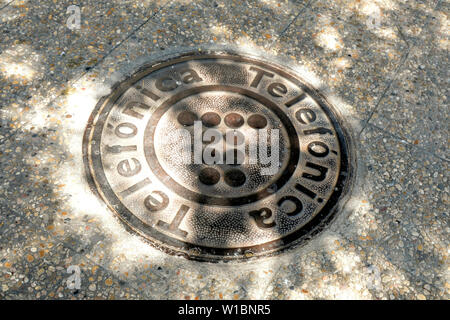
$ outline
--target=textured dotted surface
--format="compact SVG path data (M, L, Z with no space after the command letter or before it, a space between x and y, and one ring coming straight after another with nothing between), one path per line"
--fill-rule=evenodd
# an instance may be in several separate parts
M313 93L306 94L295 78L288 78L264 65L269 76L258 76L254 70L263 70L247 61L230 61L225 57L213 60L197 58L152 72L127 89L111 106L104 119L107 124L99 133L100 150L93 150L94 155L101 154L106 179L118 197L115 205L118 209L123 205L126 211L148 225L142 227L149 237L168 237L190 246L201 255L239 257L245 255L239 248L250 247L252 253L276 250L279 239L298 232L322 210L335 192L341 190L336 185L339 176L341 153L339 138L329 117ZM126 179L115 169L125 157L121 153L113 154L105 147L120 143L136 146L136 151L126 154L135 158L142 166L132 178ZM285 96L272 94L272 83L282 83L286 88ZM120 165L134 173L132 164L127 167ZM117 127L121 136L118 141ZM233 75L223 76L232 71Z

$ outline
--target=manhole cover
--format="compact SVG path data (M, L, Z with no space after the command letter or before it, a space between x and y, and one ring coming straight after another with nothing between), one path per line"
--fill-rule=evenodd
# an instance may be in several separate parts
M85 134L84 145L85 163L92 185L107 204L126 225L158 247L168 252L200 260L225 260L253 257L275 252L302 241L323 228L336 211L337 204L348 184L349 172L347 137L334 112L322 96L300 78L286 68L254 58L228 53L209 52L187 54L143 67L131 77L117 86L110 95L100 101L92 115Z

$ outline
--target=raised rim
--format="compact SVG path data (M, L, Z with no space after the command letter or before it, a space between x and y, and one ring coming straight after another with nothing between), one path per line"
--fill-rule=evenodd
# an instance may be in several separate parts
M143 64L136 70L114 85L111 93L101 98L90 115L83 137L83 160L86 174L91 190L101 198L119 220L124 223L128 230L140 235L153 246L173 255L181 255L188 259L214 262L236 260L244 260L254 257L266 257L303 244L313 236L329 225L336 215L344 206L350 193L354 178L355 162L352 150L352 139L341 115L329 102L326 96L313 86L284 62L280 65L279 58L273 58L277 62L268 61L266 53L264 58L247 53L234 50L213 49L189 50L178 52L174 58L174 54L168 54ZM338 136L341 155L341 166L335 190L322 210L311 220L300 229L278 240L255 246L225 249L212 248L189 244L166 236L158 232L162 237L156 237L146 234L139 228L133 218L133 214L122 204L108 185L106 192L111 194L105 194L105 185L99 186L98 175L104 172L94 170L91 157L90 141L95 129L94 125L104 108L113 103L136 81L157 70L174 63L192 59L213 59L218 57L250 62L278 73L298 85L316 100L332 122ZM245 253L251 251L251 256Z

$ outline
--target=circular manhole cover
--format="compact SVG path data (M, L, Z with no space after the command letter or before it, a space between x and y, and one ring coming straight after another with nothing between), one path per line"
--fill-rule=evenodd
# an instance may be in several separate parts
M338 202L349 182L348 138L333 109L319 93L289 69L262 60L229 53L210 52L187 54L142 67L139 71L116 87L111 94L100 101L90 119L86 132L83 146L86 166L91 184L106 203L126 225L158 247L168 252L200 260L226 260L258 256L278 251L301 241L322 229L335 213Z

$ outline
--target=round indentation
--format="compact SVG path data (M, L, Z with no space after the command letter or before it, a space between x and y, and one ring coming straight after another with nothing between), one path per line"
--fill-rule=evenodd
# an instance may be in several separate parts
M240 114L236 113L231 113L227 115L226 115L224 120L226 125L231 128L237 128L241 127L244 123L244 119Z
M245 183L246 179L246 178L245 174L241 171L237 169L233 169L226 172L225 175L224 179L227 184L232 187L237 187L241 186Z
M267 120L264 116L257 114L253 114L248 118L247 122L249 126L255 129L261 129L267 126Z
M181 111L177 117L178 122L184 126L192 126L197 119L198 121L198 119L197 115L190 111Z
M199 174L199 178L200 182L206 185L213 185L217 183L220 179L220 172L217 170L213 168L205 168L201 170Z
M214 127L219 125L221 121L221 118L217 113L213 112L207 112L201 116L201 120L204 126L209 127Z

